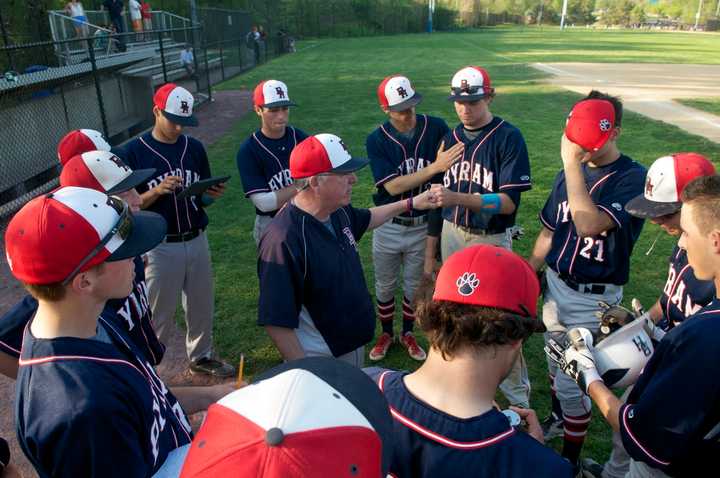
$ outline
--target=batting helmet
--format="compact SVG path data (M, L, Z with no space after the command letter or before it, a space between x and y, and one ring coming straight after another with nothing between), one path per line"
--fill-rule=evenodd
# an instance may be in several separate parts
M651 339L644 328L644 320L635 320L612 333L595 345L592 350L597 369L606 385L612 388L624 388L634 383L654 351Z

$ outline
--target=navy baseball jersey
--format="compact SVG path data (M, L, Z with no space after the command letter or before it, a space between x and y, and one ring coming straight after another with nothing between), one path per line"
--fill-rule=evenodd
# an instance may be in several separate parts
M289 158L294 147L308 136L304 131L288 126L283 137L278 139L267 138L260 130L255 132L246 140L242 143L236 157L236 163L240 174L245 196L249 197L253 194L276 191L291 185L293 181L290 174L289 165ZM261 211L256 208L256 214L261 215L274 216L277 211L267 212Z
M667 330L679 324L708 304L715 298L716 292L714 282L700 280L695 277L692 267L688 263L686 251L676 245L670 258L669 263L668 277L660 299L660 303L663 314L663 318L660 324L663 329Z
M497 477L500 469L502 477L573 477L573 469L569 462L525 433L511 426L506 416L494 408L480 416L462 419L447 414L429 405L413 395L404 385L403 378L407 373L368 367L365 372L375 380L387 399L394 421L394 447L390 476L401 478L435 478L467 476L481 477Z
M620 428L623 444L630 456L651 466L662 470L672 476L709 476L710 470L716 469L717 458L720 454L720 382L717 378L720 374L720 348L717 341L720 336L720 300L715 298L712 302L685 321L682 326L671 329L659 343L619 413ZM677 399L678 393L682 393L682 400Z
M122 156L127 164L133 169L156 168L156 175L137 187L137 191L141 194L159 185L167 176L177 176L182 178L184 188L200 180L209 178L211 174L206 152L201 142L182 134L174 144L161 143L153 138L151 131L129 142L126 146ZM147 210L158 213L166 219L168 227L167 234L179 234L205 228L208 224L208 218L199 197L193 196L178 200L175 193L161 195Z
M444 141L446 149L461 141L466 145L462 158L446 171L443 178L443 185L452 191L475 194L506 193L517 206L513 214L491 214L478 212L459 206L443 208L443 219L460 226L476 229L483 229L490 233L501 233L515 224L515 217L520 205L520 192L531 189L530 166L526 144L520 130L496 115L489 123L478 131L478 135L472 141L467 138L462 124L446 135Z
M166 348L159 340L152 325L152 315L148 302L143 259L137 256L134 261L135 269L135 276L132 293L126 299L112 299L107 302L101 315L110 322L126 331L130 338L139 349L147 361L154 365L158 365L162 359ZM25 327L37 310L38 302L31 295L27 295L0 319L0 350L14 357L19 358L22 341L22 337Z
M70 337L39 339L33 336L28 325L25 330L16 389L15 419L19 444L41 477L148 477L159 469L170 451L192 441L192 432L184 412L177 400L160 379L151 365L122 329L99 317L96 337L85 339Z
M396 196L390 195L383 185L401 175L409 175L417 172L435 161L438 149L443 137L450 131L444 120L435 117L424 115L416 115L416 125L413 136L409 138L396 130L389 121L386 122L370 134L366 141L366 148L377 192L373 197L374 203L379 206L416 196L429 188L430 182ZM427 211L420 211L414 210L409 213L403 213L404 216L417 216L427 214ZM438 175L432 182L437 183L442 182L442 176Z
M260 291L259 298L258 324L297 329L300 325L299 314L304 306L333 356L337 357L350 352L369 342L374 337L375 319L372 300L368 291L356 244L368 228L371 213L365 209L356 209L351 206L342 207L331 214L328 226L289 202L270 223L260 243L258 265Z
M646 169L625 155L621 155L619 159L606 166L594 168L583 163L583 171L590 197L599 209L608 214L615 224L614 228L592 237L580 237L573 222L568 199L564 170L557 175L550 194L539 216L543 225L553 232L551 248L545 259L547 265L562 277L568 277L579 283L600 283L622 285L628 282L629 270L629 258L644 224L644 220L632 216L625 211L625 204L634 197L643 193Z

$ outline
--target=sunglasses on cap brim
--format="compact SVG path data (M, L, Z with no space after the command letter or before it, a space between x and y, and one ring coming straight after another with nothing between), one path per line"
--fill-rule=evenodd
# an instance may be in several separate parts
M68 285L72 280L82 269L90 261L100 252L111 239L117 235L124 241L130 237L133 227L132 216L128 204L116 197L112 196L108 196L108 203L119 215L117 222L102 239L78 265L73 270L62 283L62 285Z
M470 85L462 87L451 87L452 94L458 96L464 94L470 95L483 94L491 94L494 90L491 88L483 88L482 86L476 85L471 86Z

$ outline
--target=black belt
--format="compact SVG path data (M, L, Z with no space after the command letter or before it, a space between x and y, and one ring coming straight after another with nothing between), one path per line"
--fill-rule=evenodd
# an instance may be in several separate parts
M172 243L185 242L194 239L199 236L203 229L194 229L185 233L177 234L167 234L165 237L165 243Z
M427 214L422 216L412 217L404 217L400 216L392 218L392 223L410 227L411 226L418 226L427 223Z
M505 233L506 229L498 230L492 230L477 228L472 228L464 226L458 225L456 223L456 227L466 232L471 234L487 236L490 235L495 235Z
M575 281L569 277L562 275L557 275L567 286L576 291L587 294L591 294L600 295L605 293L606 286L602 284L587 284L579 283Z

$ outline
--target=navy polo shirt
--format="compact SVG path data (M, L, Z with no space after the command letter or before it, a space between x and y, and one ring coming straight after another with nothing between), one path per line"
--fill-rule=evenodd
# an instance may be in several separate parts
M330 220L334 234L325 225L310 214L290 203L282 208L268 226L259 246L258 272L260 285L258 325L297 329L303 327L300 312L309 317L334 357L338 357L368 343L373 338L375 326L373 304L367 287L356 243L367 230L371 216L369 210L344 206L331 214Z

